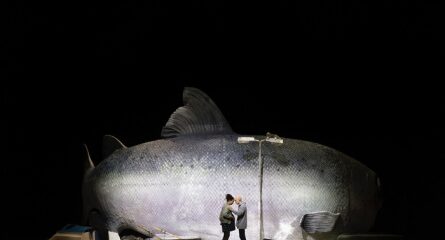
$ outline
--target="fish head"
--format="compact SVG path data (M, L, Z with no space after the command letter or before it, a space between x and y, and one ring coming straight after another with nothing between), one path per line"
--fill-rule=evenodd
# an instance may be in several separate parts
M381 188L380 178L378 176L373 170L361 164L354 164L351 168L350 174L351 178L350 190L349 219L349 223L352 228L364 231L368 231L373 226L378 212L382 205Z

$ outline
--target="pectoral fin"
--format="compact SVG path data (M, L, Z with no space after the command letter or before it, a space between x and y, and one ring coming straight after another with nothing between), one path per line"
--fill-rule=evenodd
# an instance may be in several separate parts
M307 233L323 233L332 231L334 228L337 220L340 215L339 213L323 212L315 212L313 213L309 213L304 215L301 220L300 225Z

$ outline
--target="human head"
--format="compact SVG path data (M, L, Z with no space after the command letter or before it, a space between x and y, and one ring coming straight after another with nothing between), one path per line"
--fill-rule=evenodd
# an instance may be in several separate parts
M226 198L227 204L232 205L234 201L234 197L230 194L226 194Z
M239 195L237 195L234 199L235 203L239 205L242 201L242 197Z

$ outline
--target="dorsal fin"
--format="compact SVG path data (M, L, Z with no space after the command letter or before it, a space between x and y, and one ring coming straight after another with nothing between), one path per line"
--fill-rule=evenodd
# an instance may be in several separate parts
M168 121L161 131L161 136L165 138L175 137L181 135L192 134L215 134L230 133L233 131L221 112L215 104L205 93L198 89L189 87L185 87L183 94L183 100L184 106L178 108L170 117Z
M111 135L106 135L103 137L102 150L102 158L104 159L111 155L113 152L119 149L123 149L127 147L120 141L115 137Z
M92 169L95 167L93 162L92 161L86 144L82 145L84 146L84 158L85 166L85 170Z

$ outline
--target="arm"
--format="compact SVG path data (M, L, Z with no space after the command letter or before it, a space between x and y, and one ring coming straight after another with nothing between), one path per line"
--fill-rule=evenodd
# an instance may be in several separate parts
M226 208L225 210L224 208L223 216L224 218L229 219L233 219L233 215L231 213L230 208Z
M241 205L238 209L238 211L237 211L233 209L232 208L232 212L238 216L240 216L244 214L246 210L246 206L245 205Z

